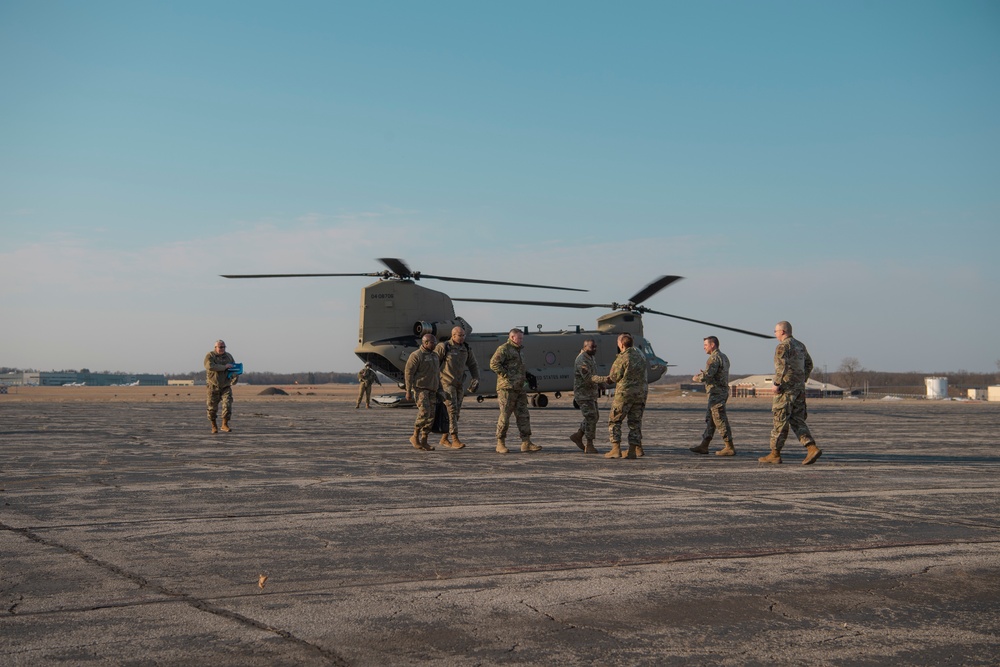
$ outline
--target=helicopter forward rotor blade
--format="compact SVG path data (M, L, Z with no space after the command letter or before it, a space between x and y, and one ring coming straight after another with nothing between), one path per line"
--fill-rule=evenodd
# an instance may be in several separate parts
M773 337L759 333L700 320L671 314L646 308L642 308L639 312L646 313L651 313L687 321L706 325L731 331L764 339L769 339Z
M553 307L561 307L582 309L591 308L602 308L615 309L615 304L598 304L567 302L544 301L522 300L490 299L464 298L452 298L452 301L510 304L519 305L529 305Z
M548 301L489 299L463 298L452 298L452 301L507 304L573 308L579 309L596 308L604 308L616 311L622 304L603 304ZM671 314L641 307L634 310L640 314L651 313L706 325L769 340L771 336L737 328Z
M631 297L629 300L632 303L637 305L648 299L669 285L679 280L684 279L680 276L665 276L660 277L653 281Z

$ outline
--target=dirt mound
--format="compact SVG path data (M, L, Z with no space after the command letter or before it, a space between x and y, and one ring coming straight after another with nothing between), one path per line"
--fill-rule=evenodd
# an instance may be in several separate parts
M276 395L286 396L289 394L287 392L279 388L273 387L269 387L261 391L257 394L263 396Z

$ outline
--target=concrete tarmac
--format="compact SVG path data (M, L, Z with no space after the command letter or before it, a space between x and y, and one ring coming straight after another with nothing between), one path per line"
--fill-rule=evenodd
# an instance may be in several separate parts
M738 457L689 454L703 427L704 398L651 400L644 424L645 457L634 461L583 455L567 438L581 419L567 397L530 412L537 454L493 452L496 401L468 402L462 422L467 449L417 452L407 442L416 412L404 409L354 409L354 395L328 398L298 396L258 398L241 386L230 434L210 435L200 396L163 401L108 400L38 401L0 395L0 664L179 665L594 665L880 665L885 664L996 665L1000 651L1000 404L920 401L811 401L809 423L825 454L813 466L800 466L803 449L790 441L783 466L759 465L771 424L768 400L730 400ZM599 450L607 451L605 426L601 424Z

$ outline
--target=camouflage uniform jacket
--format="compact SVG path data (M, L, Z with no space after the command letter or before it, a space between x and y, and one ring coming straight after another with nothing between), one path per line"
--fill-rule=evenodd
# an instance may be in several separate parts
M523 390L526 380L526 370L521 353L522 347L515 345L512 341L508 340L497 349L490 361L490 369L497 374L497 389L513 390Z
M210 387L222 389L237 383L238 376L227 377L227 364L235 364L234 358L228 352L221 354L217 354L211 350L205 357L204 364L206 371L206 384Z
M429 351L425 350L421 347L410 354L404 369L405 387L407 392L411 392L417 389L425 389L435 391L440 387L440 360L433 350Z
M450 339L438 344L435 348L435 352L441 360L441 368L440 376L442 386L461 386L467 368L475 382L480 380L478 363L470 346L464 342L459 345L454 344Z
M616 383L614 403L630 402L639 400L645 401L648 391L647 369L648 365L646 358L641 351L634 347L629 347L618 354L608 376L597 376L593 378L595 382L612 382Z
M775 371L773 380L780 392L798 386L803 387L813 369L813 362L805 346L800 342L792 337L788 337L777 345L774 356Z
M727 396L729 389L729 375L730 363L727 356L716 349L709 356L705 369L697 375L695 381L705 383L707 393L711 395L722 395Z
M360 384L367 384L369 387L378 381L377 376L374 370L370 368L363 368L357 375Z
M578 400L597 400L599 397L599 386L593 379L596 373L597 367L595 358L585 352L581 352L575 360L574 371L574 385L573 390L574 398Z

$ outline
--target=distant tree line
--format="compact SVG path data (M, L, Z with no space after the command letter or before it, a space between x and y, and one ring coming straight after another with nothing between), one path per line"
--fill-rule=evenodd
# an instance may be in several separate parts
M844 359L837 371L824 374L821 368L813 371L811 379L832 384L849 391L859 392L864 390L866 386L871 393L894 393L923 395L926 391L925 378L939 376L948 378L949 391L956 395L970 388L981 388L1000 383L1000 374L986 373L975 373L964 370L944 372L926 372L920 371L898 372L886 372L867 369L862 366L858 359L852 357ZM663 384L691 383L690 375L664 375L658 383ZM747 375L731 374L730 381L741 379Z
M864 368L857 358L849 357L842 361L837 371L825 373L819 368L813 370L812 379L833 384L849 390L863 389L867 385L870 391L878 393L925 393L924 377L939 376L948 378L949 388L959 390L984 387L1000 383L1000 360L996 360L998 373L976 373L965 370L934 372L917 371L901 372L883 372ZM249 384L276 385L353 384L357 382L356 372L299 372L295 373L249 372L242 376L242 381ZM164 374L168 380L204 380L204 370L178 374ZM677 384L690 382L690 375L665 375L659 380L659 384ZM31 369L0 366L0 373L37 372ZM379 379L385 384L393 385L393 381L380 374ZM731 380L740 379L746 375L730 375Z
M907 372L899 373L875 371L862 369L854 374L853 385L847 377L840 377L840 373L832 374L834 378L831 382L848 389L864 389L866 381L868 390L875 393L910 393L923 394L926 390L924 379L928 377L944 377L948 379L949 390L965 390L971 388L983 388L996 383L997 379L993 373L972 373L965 370L946 372Z
M305 385L330 384L357 384L357 374L352 372L307 372L287 373L265 372L248 372L241 375L240 382L255 385L292 385L296 384ZM204 380L205 371L195 371L190 373L178 374L166 374L167 380L189 380ZM384 383L389 381L380 375L380 380Z
M877 371L864 368L859 359L851 356L843 359L837 370L826 377L823 372L814 371L812 378L834 384L850 391L867 388L869 392L880 393L908 393L923 394L926 390L925 377L947 377L949 389L958 392L971 388L984 388L998 381L1000 377L991 373L974 373L964 370L941 372L891 372Z

